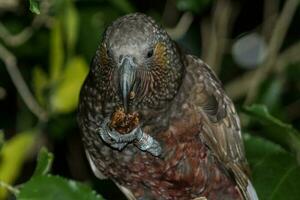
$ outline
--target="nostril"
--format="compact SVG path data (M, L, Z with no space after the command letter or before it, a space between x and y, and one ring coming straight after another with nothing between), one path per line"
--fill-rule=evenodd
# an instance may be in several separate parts
M134 56L133 59L133 63L137 63L137 60Z

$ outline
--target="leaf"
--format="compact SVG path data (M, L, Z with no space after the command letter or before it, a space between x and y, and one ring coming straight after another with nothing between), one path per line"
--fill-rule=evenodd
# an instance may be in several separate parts
M134 12L134 8L133 7L128 0L110 0L109 2L119 9L123 12L125 13L129 13Z
M48 80L47 74L39 67L35 67L33 70L33 86L35 94L35 96L40 104L45 106L46 104L45 92L47 88L49 83Z
M104 31L108 24L109 24L119 16L120 16L120 11L119 11L112 6L105 6L95 7L95 6L88 9L81 9L79 13L80 23L80 27L78 37L79 37L76 45L81 48L77 48L76 51L79 54L87 58L91 58L95 53L95 48L96 50L99 42L99 35L101 35ZM97 20L93 21L93 23L91 23L91 19L95 18L95 16Z
M52 83L55 84L60 78L64 63L64 57L63 42L61 26L61 23L58 19L54 20L53 28L52 29L50 39L50 58L49 56L50 62L50 78Z
M198 13L212 2L212 0L177 0L176 3L177 8L182 11L191 11L197 13Z
M282 146L283 147L288 149L296 154L297 156L298 161L300 162L300 133L289 124L284 123L278 119L272 116L268 111L267 107L263 105L253 104L255 105L249 106L244 108L244 112L254 119L258 121L260 123L267 129L264 133L265 133L263 136Z
M36 14L40 14L39 4L37 0L29 0L30 7L29 8L31 12Z
M1 151L1 150L4 144L4 133L1 129L0 132L0 153Z
M48 152L46 148L42 148L39 153L37 161L37 165L35 170L33 176L46 175L50 170L52 165L53 159L53 154L49 152Z
M69 0L67 0L67 1L65 4L64 11L62 17L62 21L64 25L64 33L66 44L69 53L70 55L73 51L76 43L78 32L78 28L79 24L78 22L79 20L78 13L74 5L73 1Z
M33 130L29 130L18 134L9 140L5 142L5 143L0 154L1 161L0 164L0 180L8 184L12 184L16 179L18 177L26 158L27 153L30 151L32 146L33 146L34 142L35 135ZM7 192L0 188L0 199L4 198Z
M52 95L51 102L51 104L53 112L60 113L67 113L73 111L77 107L79 96L80 89L86 76L88 72L88 66L84 59L80 57L73 57L67 64L65 71L64 70L62 82L58 85L56 89Z
M91 200L100 200L104 199L89 188L89 187L83 184L57 176L46 175L48 176L38 176L34 177L29 181L23 185L17 198L19 200L51 200L55 199L70 200L78 199Z
M253 183L256 190L260 199L269 200L294 200L299 199L300 193L300 181L299 183L300 175L300 167L297 163L295 157L283 149L278 145L275 144L262 138L247 135L245 138L245 144L247 155L248 160L250 164L252 171Z
M267 106L270 111L273 111L280 106L280 101L284 87L284 79L281 77L276 77L271 77L262 84L259 94L257 98L257 102L259 102L259 104L263 104Z

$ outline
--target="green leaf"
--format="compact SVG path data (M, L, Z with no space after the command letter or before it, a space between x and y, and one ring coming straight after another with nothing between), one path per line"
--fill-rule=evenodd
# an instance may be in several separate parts
M39 153L37 161L37 165L35 170L33 176L46 175L50 170L52 165L53 159L53 154L49 152L48 152L46 148L42 148Z
M8 184L12 184L16 179L19 175L20 172L22 168L23 163L25 162L27 153L30 151L34 143L35 136L34 131L30 130L18 134L9 140L5 142L5 143L0 154L1 161L0 164L0 180ZM4 199L6 195L6 191L0 188L0 199Z
M103 6L97 7L93 6L95 7L91 7L88 9L80 10L79 14L80 22L80 34L78 34L78 41L77 46L80 47L75 50L81 55L87 58L88 58L92 57L95 53L95 49L97 48L99 41L99 35L101 35L109 24L120 15L120 11L111 6ZM91 23L91 19L95 18L95 15L97 20L93 21L93 23Z
M129 13L134 12L134 8L133 7L128 0L110 0L109 2L119 9L123 12L125 13Z
M0 132L0 153L1 151L1 150L4 144L4 133L1 129Z
M23 185L17 198L19 200L52 200L56 199L67 200L81 199L88 200L100 200L104 199L89 188L89 187L83 184L57 176L52 176L48 175L46 176L38 176L34 177L29 181Z
M249 106L244 108L244 112L254 119L255 120L262 124L266 129L265 133L263 136L271 140L285 148L286 148L295 153L297 156L298 161L300 162L300 133L289 124L284 123L278 119L272 116L268 111L267 107L263 105L259 105L255 104L251 106Z
M284 87L284 82L283 78L277 77L273 77L269 80L265 81L265 82L262 86L262 88L258 97L258 102L267 106L271 111L278 106L279 106L280 101Z
M39 4L37 0L29 0L30 6L29 8L31 12L36 14L40 14Z
M65 4L64 11L62 16L62 20L64 29L64 36L66 43L67 49L70 56L72 54L77 40L78 30L79 22L78 24L79 19L77 10L74 5L73 1L69 0L67 0Z
M50 62L50 78L52 83L55 84L60 79L62 70L64 65L64 58L63 41L62 34L61 23L59 20L55 19L54 22L50 37L50 58L49 56Z
M46 97L45 92L47 88L49 85L48 77L46 73L39 67L35 67L33 70L33 85L35 96L40 104L44 106L46 106Z
M53 112L58 113L67 113L73 111L77 107L79 96L80 89L86 76L88 72L88 66L84 59L80 57L74 57L68 62L65 70L63 74L63 78L61 82L53 93L51 99L51 104Z
M300 181L300 167L297 163L295 157L283 149L278 145L259 137L256 137L247 135L245 138L245 144L247 156L249 162L252 170L253 183L256 190L260 199L269 200L294 200L299 199L300 193Z
M193 12L198 13L212 2L212 0L177 0L176 3L178 9L182 11L189 11Z

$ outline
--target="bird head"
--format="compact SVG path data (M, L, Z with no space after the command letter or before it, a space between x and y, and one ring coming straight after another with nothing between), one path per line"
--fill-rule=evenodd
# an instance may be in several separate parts
M121 17L108 26L104 33L102 41L96 54L96 63L95 67L101 69L94 69L97 77L106 77L104 84L108 84L108 88L117 94L126 111L133 106L145 106L149 108L158 108L165 107L169 101L177 94L181 82L183 71L183 66L181 56L175 44L164 30L150 17L140 13L135 13Z

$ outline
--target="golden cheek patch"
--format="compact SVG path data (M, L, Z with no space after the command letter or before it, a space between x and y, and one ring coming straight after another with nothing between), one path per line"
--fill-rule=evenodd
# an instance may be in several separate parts
M166 66L167 62L166 47L163 43L157 43L154 50L155 62L158 66L162 67Z

